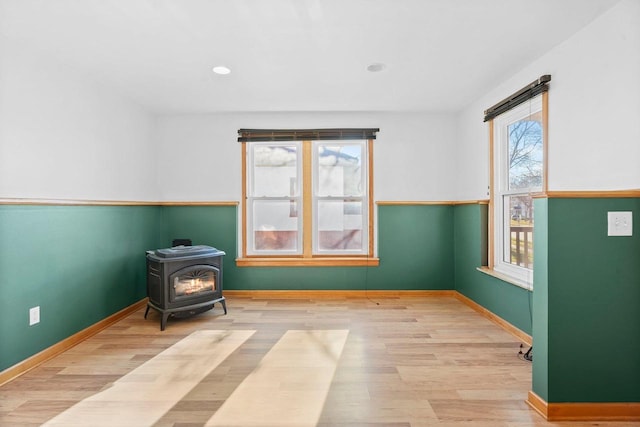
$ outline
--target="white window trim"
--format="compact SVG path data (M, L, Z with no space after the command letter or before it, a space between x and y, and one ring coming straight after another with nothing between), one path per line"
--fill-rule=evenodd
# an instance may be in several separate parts
M312 219L313 247L313 255L320 255L338 256L345 255L367 255L369 250L369 234L368 230L369 224L369 206L368 189L370 184L368 181L369 172L368 145L368 140L351 140L347 141L312 141L312 196L313 212ZM361 195L357 196L349 195L327 196L317 196L319 173L319 160L318 145L325 145L340 146L357 145L361 145L361 152L363 156L361 160L361 182L365 184L365 188ZM318 205L321 200L337 200L341 201L345 199L351 199L361 201L362 205L362 219L361 228L362 242L361 249L357 250L323 250L318 247L319 243L317 238L319 235L319 224Z
M302 158L302 141L293 141L291 142L270 142L268 146L296 147L296 156L297 182L298 188L297 195L293 197L284 195L281 197L268 197L253 194L254 182L254 147L265 144L249 142L245 144L247 162L248 166L247 171L247 195L245 203L247 204L247 224L253 224L254 216L254 212L253 205L255 200L294 200L297 204L298 221L297 240L297 250L281 250L277 251L261 250L254 250L254 233L249 233L245 230L247 237L247 254L253 256L269 255L288 256L298 256L302 254L303 250L302 244L303 223L302 219L304 214L302 200L302 175L303 171ZM250 230L254 230L253 225Z
M281 250L267 255L264 250L257 254L250 253L252 237L249 226L252 220L253 213L250 206L249 187L253 178L252 166L253 160L248 158L252 153L249 146L252 141L243 141L242 152L243 202L239 211L239 222L243 224L238 229L238 246L240 250L235 264L239 267L265 267L338 266L378 266L380 261L376 254L375 223L376 212L372 205L373 201L373 139L364 139L367 173L366 178L367 188L364 208L367 214L367 222L364 229L366 242L362 252L356 253L344 251L333 254L314 254L311 239L304 239L305 234L311 235L313 224L312 218L313 202L311 197L306 197L302 194L302 205L300 205L298 214L303 214L305 219L302 228L302 254L285 254ZM302 177L302 185L308 188L313 188L313 175L310 171L307 175L304 170L311 171L312 167L307 167L306 162L312 163L312 145L313 139L296 141L302 145L302 163L298 162L299 173ZM291 141L285 141L281 142L269 141L267 145L291 145ZM357 140L344 140L345 143L359 141ZM331 144L342 142L337 140Z
M541 94L493 119L493 133L494 137L493 150L494 167L493 176L493 219L494 223L493 230L493 269L498 273L507 277L511 283L529 290L533 289L533 270L508 263L503 260L504 249L510 238L505 232L505 217L509 218L508 208L504 206L504 196L513 195L530 194L543 191L543 187L520 189L513 191L508 191L508 171L504 166L506 161L505 156L507 151L504 146L508 143L507 129L508 125L543 110L543 102ZM547 148L543 140L543 150ZM543 166L543 172L547 169ZM543 126L547 125L543 121ZM543 181L547 178L543 176Z

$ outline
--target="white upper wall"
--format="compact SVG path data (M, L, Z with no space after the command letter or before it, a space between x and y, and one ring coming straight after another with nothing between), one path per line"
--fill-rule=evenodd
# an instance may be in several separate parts
M374 195L376 201L450 200L454 191L454 184L452 167L455 142L454 117L450 115L407 113L252 113L162 116L158 118L155 136L158 150L158 179L160 196L162 201L240 201L242 180L241 171L241 147L237 140L237 130L241 128L320 128L359 127L380 128L377 139L374 143Z
M454 193L453 169L455 140L455 116L423 113L355 113L351 112L321 113L235 113L199 115L152 116L138 106L42 52L36 52L0 35L0 198L15 198L138 201L239 201L241 197L241 150L236 140L238 128L298 128L377 127L381 129L374 144L375 200L394 201L451 200Z
M586 27L466 108L458 117L457 136L457 199L462 200L486 198L489 179L488 125L482 122L484 110L544 74L551 74L549 97L549 191L640 189L640 2L636 0L624 0L602 15Z
M157 200L155 175L156 163L151 146L152 116L139 107L43 53L36 52L0 36L0 198L72 199L77 200Z
M549 190L598 190L640 188L640 1L623 0L596 20L456 115L421 113L294 112L151 116L148 112L118 94L48 56L0 36L0 198L195 201L239 201L241 196L240 146L236 141L238 128L380 127L379 139L374 143L375 193L376 201L470 200L487 198L489 156L487 125L481 121L483 110L541 75L551 73L549 148Z

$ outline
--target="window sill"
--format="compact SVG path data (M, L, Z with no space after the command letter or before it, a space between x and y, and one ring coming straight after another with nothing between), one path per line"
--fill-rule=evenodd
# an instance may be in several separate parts
M483 273L513 285L524 289L529 291L533 291L532 290L531 286L526 283L507 275L496 271L486 266L478 267L477 266L477 270Z
M236 265L239 267L305 267L309 266L316 267L358 266L379 266L379 258L375 257L321 257L311 258L291 257L287 258L283 257L251 257L247 258L236 258Z

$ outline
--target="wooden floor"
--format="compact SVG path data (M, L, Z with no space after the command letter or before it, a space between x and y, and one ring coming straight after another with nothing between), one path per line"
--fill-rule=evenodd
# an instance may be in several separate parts
M430 297L310 299L257 299L237 297L227 298L228 314L224 316L220 307L187 319L170 319L165 331L160 331L158 313L150 312L146 321L141 310L24 375L0 387L0 426L66 425L249 426L385 426L398 427L435 426L446 427L469 426L631 426L631 423L548 423L524 403L531 388L531 363L518 358L519 340L453 297ZM120 414L128 422L117 421Z

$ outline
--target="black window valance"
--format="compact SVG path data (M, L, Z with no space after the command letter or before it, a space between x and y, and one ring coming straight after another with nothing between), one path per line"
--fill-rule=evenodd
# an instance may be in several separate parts
M255 141L259 142L264 141L288 141L311 140L363 140L376 139L376 132L380 132L378 128L334 128L330 129L238 129L238 142L242 142Z
M523 88L486 110L485 111L484 122L488 121L509 110L548 90L548 83L551 79L551 75L544 75Z

